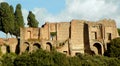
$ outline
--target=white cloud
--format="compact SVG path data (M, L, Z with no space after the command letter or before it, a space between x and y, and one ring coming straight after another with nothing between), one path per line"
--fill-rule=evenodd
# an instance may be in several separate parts
M119 6L111 3L104 2L106 1L104 0L84 0L86 1L78 0L70 0L72 1L68 0L67 0L68 4L67 5L67 10L68 12L66 13L72 14L70 15L76 17L74 18L80 17L84 19L93 20L97 20L101 18L110 18L112 15L112 18L114 14L115 16L118 12L117 11L118 7Z
M5 0L0 0L0 4L2 2L5 2Z
M117 25L119 28L120 24L120 14L119 16L120 10L120 1L118 0L66 0L66 5L65 9L60 12L59 14L55 15L54 15L50 13L44 8L35 8L32 10L34 14L35 14L37 19L40 23L40 25L44 24L44 22L49 21L49 22L68 21L68 22L72 20L73 19L77 19L82 20L80 19L90 20L94 21L102 19L107 18L115 19L117 21Z
M23 9L22 8L22 12L24 20L25 26L27 26L27 17L29 12L27 11L29 10Z

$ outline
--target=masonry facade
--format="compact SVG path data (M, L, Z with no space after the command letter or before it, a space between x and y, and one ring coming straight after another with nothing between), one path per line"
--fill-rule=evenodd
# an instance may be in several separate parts
M47 22L40 28L31 28L25 27L27 28L21 28L20 35L20 51L21 53L26 51L31 52L41 48L45 50L51 51L53 47L59 52L66 53L64 54L73 56L80 53L84 54L85 53L100 55L103 55L104 51L107 50L107 46L109 45L109 41L112 39L119 37L118 34L116 24L114 20L109 19L109 20L106 19L95 22L93 22L82 20L72 20L71 22L67 22L51 23ZM53 32L54 36L52 34Z

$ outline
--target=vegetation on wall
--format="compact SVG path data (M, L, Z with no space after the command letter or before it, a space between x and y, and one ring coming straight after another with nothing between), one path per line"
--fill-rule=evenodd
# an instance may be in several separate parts
M50 32L50 35L53 37L57 35L57 32Z
M50 36L52 39L53 41L53 36L54 38L57 34L57 32L50 32Z

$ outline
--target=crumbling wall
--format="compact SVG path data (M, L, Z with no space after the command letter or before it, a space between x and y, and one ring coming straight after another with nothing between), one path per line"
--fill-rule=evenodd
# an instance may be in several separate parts
M61 42L66 40L69 39L69 35L70 33L69 29L70 27L70 23L66 22L60 22L62 23L57 23L57 41L60 41Z
M82 21L74 20L71 22L71 53L73 56L78 53L84 53L84 21L80 20Z

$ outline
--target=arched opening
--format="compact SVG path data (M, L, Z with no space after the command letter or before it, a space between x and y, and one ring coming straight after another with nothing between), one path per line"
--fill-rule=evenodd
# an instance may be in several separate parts
M24 46L23 46L25 50L25 51L29 52L29 43L28 42L24 42Z
M94 51L90 51L90 55L95 55L95 52Z
M10 53L10 46L6 46L7 53Z
M110 43L107 43L107 48L106 48L107 50L110 46Z
M1 47L0 45L2 54L5 54L7 51L7 46L6 45L2 45Z
M96 43L92 46L96 47L97 50L94 50L94 52L100 55L102 55L102 48L100 44L98 43Z
M80 52L76 52L75 55L78 56L82 54Z
M52 50L52 46L50 42L47 42L46 45L46 50L51 51Z
M38 43L34 43L33 46L33 50L37 50L41 48L41 45Z

